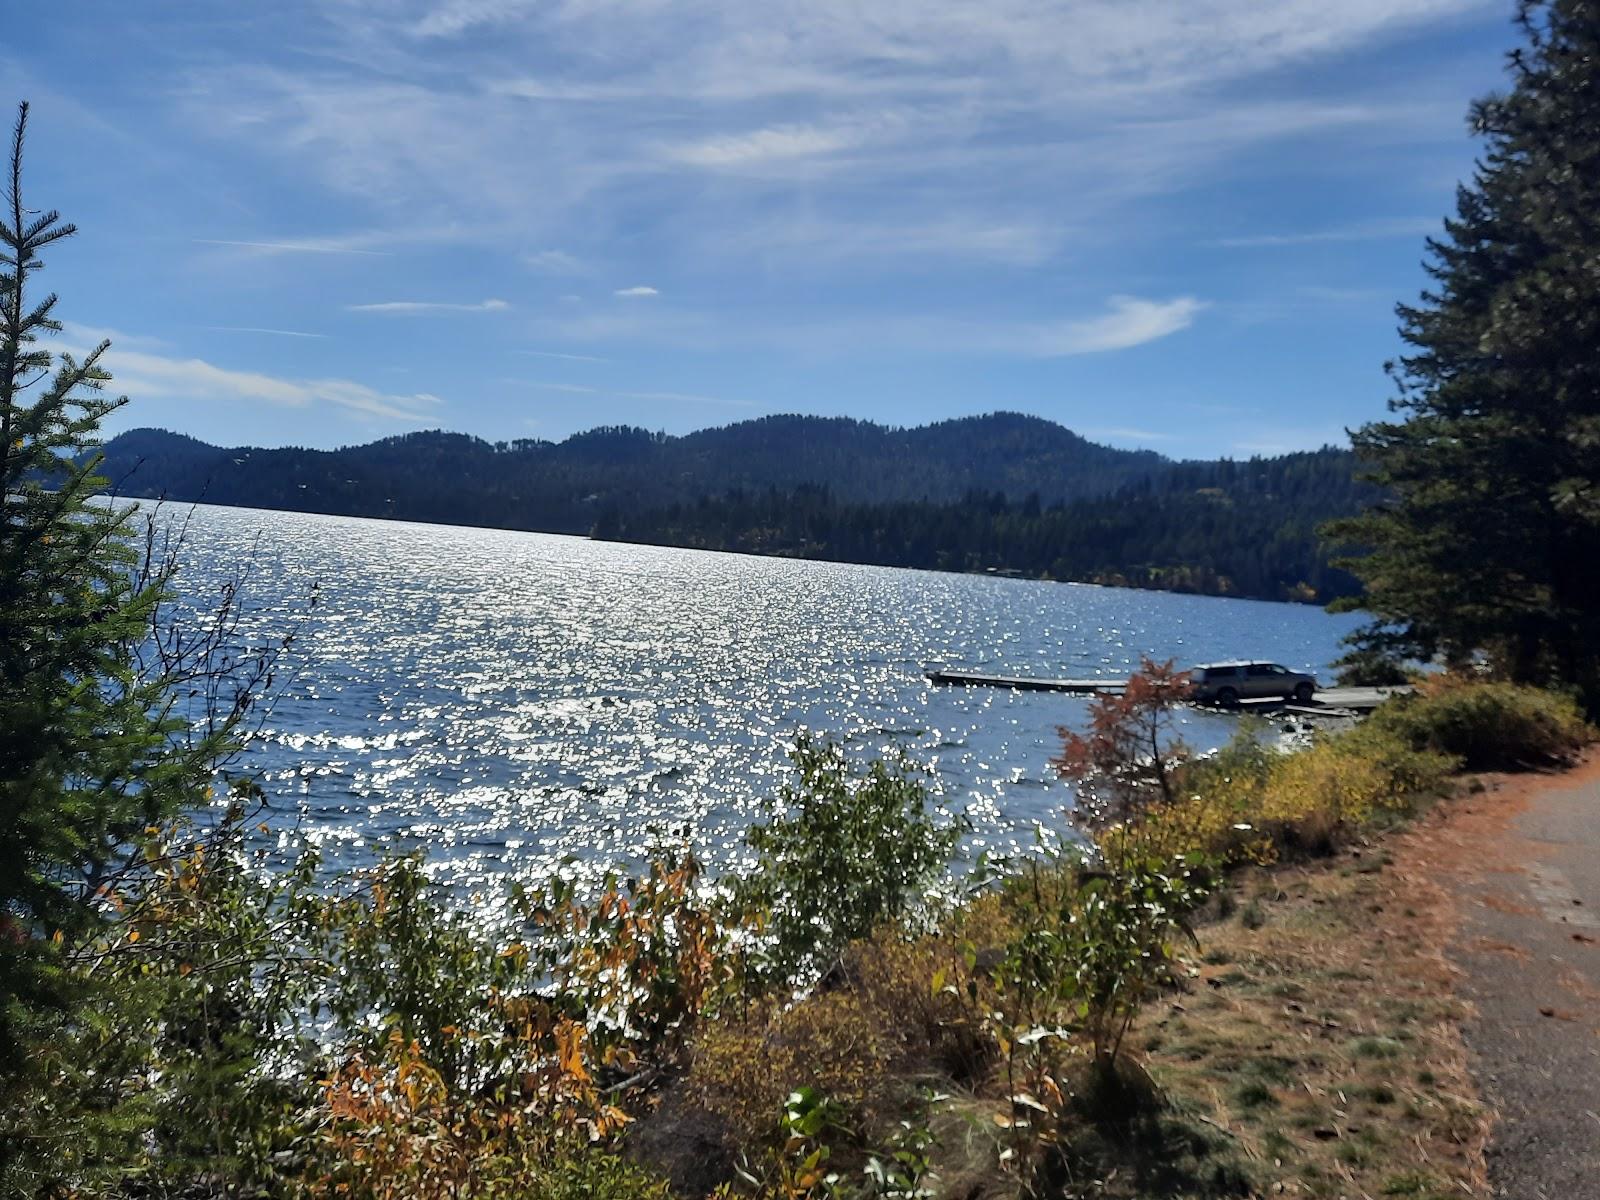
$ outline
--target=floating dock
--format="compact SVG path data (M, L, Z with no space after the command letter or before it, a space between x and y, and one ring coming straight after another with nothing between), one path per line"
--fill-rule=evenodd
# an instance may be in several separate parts
M1288 712L1303 716L1330 717L1362 715L1371 711L1391 696L1411 692L1409 687L1336 687L1318 690L1313 701L1304 705L1287 698L1244 699L1235 708L1217 711L1255 712ZM1052 692L1076 695L1120 694L1126 687L1127 679L1061 679L992 675L976 672L939 669L927 672L927 678L935 685L1001 688L1022 691Z
M997 687L1016 690L1054 692L1083 695L1120 693L1126 687L1127 679L1090 679L1082 680L1000 676L965 671L935 670L927 673L928 679L936 685Z

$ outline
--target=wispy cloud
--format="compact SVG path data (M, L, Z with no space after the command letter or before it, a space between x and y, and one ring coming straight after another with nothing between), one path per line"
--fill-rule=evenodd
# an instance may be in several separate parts
M322 333L261 327L225 326L210 325L198 327L206 331L242 333L277 336L306 339L326 339L329 335Z
M1108 311L1099 316L1069 320L1035 327L1006 340L1014 340L1019 349L1027 349L1041 357L1058 357L1124 350L1169 336L1189 327L1207 304L1193 297L1181 297L1165 301L1148 300L1129 296L1115 296L1108 302Z
M822 156L858 145L866 139L868 133L862 127L777 126L735 134L719 135L664 147L662 152L665 159L694 166L717 169L738 169Z
M1353 242L1397 238L1418 238L1441 231L1438 218L1397 218L1363 222L1345 226L1298 232L1257 234L1216 239L1209 244L1229 248L1263 248L1300 246L1321 243Z
M834 269L840 261L918 260L931 265L965 260L1034 267L1056 256L1070 232L1059 223L1011 214L972 214L951 212L921 221L882 222L865 216L831 217L802 213L756 222L737 232L715 231L710 236L722 250L750 254L782 253L804 269Z
M363 415L410 423L429 420L428 410L442 402L430 394L392 395L351 380L335 378L295 379L262 372L227 368L197 357L185 357L122 347L141 344L145 339L68 324L60 343L49 348L81 354L108 336L113 344L102 361L113 377L110 391L137 397L181 398L213 403L230 401L267 404L301 409L330 406Z
M1169 372L1177 337L1203 360L1202 337L1247 300L1333 304L1292 290L1303 279L1386 286L1377 259L1433 225L1406 215L1434 209L1441 179L1466 156L1458 118L1468 73L1494 70L1488 22L1505 0L1068 0L941 0L865 5L858 0L338 0L285 0L190 33L175 16L148 15L163 56L100 98L105 108L159 71L164 81L127 122L145 122L232 202L210 206L171 240L217 284L245 283L323 297L329 322L341 352L366 353L359 313L392 332L437 317L498 347L505 368L574 379L573 396L621 396L575 388L624 373L564 368L607 355L640 387L670 388L698 352L780 351L797 360L857 357L814 384L836 407L883 414L861 367L870 356L989 356L1001 396L1009 358L1037 377L1091 373L1036 361L1146 350L1153 370ZM1204 281L1228 253L1288 259L1295 248L1356 240L1347 269L1244 276L1219 289ZM245 315L241 308L196 305L195 322ZM1136 409L1114 417L1131 434L1153 420ZM263 303L248 314L324 324ZM947 400L968 381L954 370L934 388ZM1210 390L1250 393L1249 370ZM414 385L433 377L417 349ZM607 405L567 404L604 420ZM706 373L712 393L737 376ZM184 246L189 230L220 235Z
M346 311L390 315L412 315L435 312L476 313L504 311L510 307L506 300L490 298L476 303L435 302L431 301L392 301L351 305L346 305Z
M1387 83L1335 101L1280 93L1240 100L1233 85L1481 9L1488 0L1190 0L1083 0L1053 7L1028 0L944 0L863 8L854 0L822 0L781 10L743 0L647 0L619 19L615 4L590 0L349 0L309 10L326 53L320 64L192 73L193 119L223 139L247 132L313 178L400 220L459 226L486 247L627 238L701 261L720 246L727 266L765 230L763 251L809 261L807 241L783 235L791 218L845 231L926 230L926 236L857 237L883 270L898 259L918 269L944 255L1033 266L1052 257L1065 229L1102 244L1127 218L1129 200L1170 194L1262 146L1317 136L1359 136L1369 143L1413 137L1419 117ZM528 267L549 274L573 270L571 250L542 248L523 256ZM378 72L338 70L341 62L380 63ZM803 196L791 190L797 171L808 172Z
M792 321L780 324L741 320L737 314L715 314L662 307L632 308L626 313L582 313L548 320L549 336L568 341L608 342L625 340L705 350L764 347L811 354L841 353L865 348L938 354L973 354L1048 359L1125 350L1175 334L1191 326L1209 304L1191 295L1162 300L1119 295L1107 299L1103 312L1048 321L1006 320L989 317L960 318L872 312L847 317Z
M358 243L364 238L325 238L284 241L247 240L206 238L193 238L195 244L244 249L269 254L317 254L386 257L390 252L368 248Z

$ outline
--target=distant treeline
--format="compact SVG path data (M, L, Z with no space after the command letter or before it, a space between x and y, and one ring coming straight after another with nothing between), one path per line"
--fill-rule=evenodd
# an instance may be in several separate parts
M1102 447L1039 417L1000 413L904 430L840 418L772 417L677 437L626 427L605 427L555 443L535 440L493 443L460 434L426 431L339 450L222 448L161 430L133 430L110 441L103 471L121 495L302 511L578 534L641 542L936 569L1017 572L1025 575L1278 599L1323 600L1355 590L1351 577L1330 567L1314 533L1320 521L1357 512L1371 493L1353 480L1350 453L1332 449L1243 462L1175 462L1151 452Z
M1354 510L1368 497L1351 476L1347 453L1327 450L1267 460L1177 465L1164 475L1100 498L1044 505L1036 494L1014 502L1001 493L974 491L955 503L913 502L862 504L840 500L823 486L736 492L630 516L611 508L601 515L592 532L599 538L676 546L942 570L1003 572L1042 578L1270 599L1320 602L1359 591L1353 576L1329 565L1327 548L1315 536L1319 523Z

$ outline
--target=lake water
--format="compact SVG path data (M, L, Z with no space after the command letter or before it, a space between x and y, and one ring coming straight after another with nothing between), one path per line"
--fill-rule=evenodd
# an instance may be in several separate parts
M249 564L247 628L259 633L305 622L260 735L237 767L261 777L280 824L297 824L322 842L332 867L367 861L378 848L425 848L439 879L471 891L506 874L535 878L568 853L594 865L629 859L658 831L685 830L714 864L738 855L740 834L786 775L786 753L801 730L832 738L865 757L899 745L932 771L940 803L972 817L976 847L1032 843L1035 826L1059 829L1072 793L1050 771L1059 726L1082 723L1087 701L1062 695L929 686L923 671L938 665L1042 676L1124 676L1142 655L1188 663L1254 655L1325 673L1353 619L1302 606L590 542L578 538L202 506L193 512L180 590L199 608L210 604L220 580ZM1184 715L1189 740L1216 745L1232 727L1231 718L1195 712ZM314 583L322 596L308 617L302 610Z

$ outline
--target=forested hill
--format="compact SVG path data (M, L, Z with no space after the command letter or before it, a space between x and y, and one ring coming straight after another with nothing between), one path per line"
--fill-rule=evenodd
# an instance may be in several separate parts
M906 501L872 505L843 500L821 486L732 493L628 516L614 510L603 513L593 533L606 539L944 570L991 571L1033 577L1316 603L1358 591L1354 577L1331 566L1315 531L1326 519L1360 508L1373 497L1352 479L1349 452L1327 449L1269 459L1173 464L1162 472L1102 496L1046 505L1033 493L1019 501L998 492L975 491L955 502Z
M336 451L223 449L163 431L136 429L107 446L113 478L145 461L124 487L131 494L196 498L202 490L210 501L350 513L587 531L602 506L637 511L733 490L824 485L845 500L867 503L914 500L953 500L978 487L1021 497L1036 491L1047 503L1106 493L1148 477L1168 464L1159 454L1099 446L1050 421L1003 412L903 430L845 418L774 416L675 437L628 427L603 427L556 443L534 440L492 443L460 434L424 431Z
M339 450L221 448L165 431L141 428L109 442L104 472L121 495L421 521L585 534L638 541L943 569L1015 571L1032 576L1099 580L1274 598L1322 599L1353 590L1351 578L1328 567L1312 533L1318 522L1357 510L1368 497L1352 479L1349 452L1330 450L1243 462L1174 462L1151 452L1105 448L1040 418L1002 413L901 430L843 418L770 417L677 437L624 427L605 427L556 443L534 440L494 443L447 432L415 433Z

